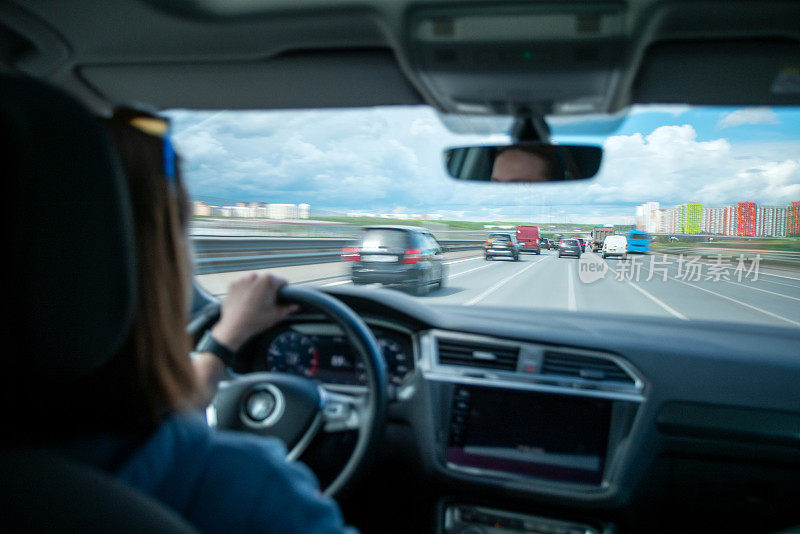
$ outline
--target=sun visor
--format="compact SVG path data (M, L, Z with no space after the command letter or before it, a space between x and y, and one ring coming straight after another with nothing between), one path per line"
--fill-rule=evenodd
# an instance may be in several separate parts
M633 85L632 102L638 104L663 104L668 103L698 105L751 106L800 105L800 42L786 39L741 39L737 40L688 41L661 42L653 44L647 49Z
M178 62L166 64L120 64L86 65L80 67L79 73L99 93L116 102L144 101L159 108L217 109L223 102L226 109L256 109L327 108L392 105L418 105L424 102L403 74L391 51L384 49L330 51L314 50L287 53L276 57L257 61L227 62Z

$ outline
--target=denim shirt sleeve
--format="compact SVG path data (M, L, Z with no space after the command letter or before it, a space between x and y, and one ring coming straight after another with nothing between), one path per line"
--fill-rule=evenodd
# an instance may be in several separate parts
M121 480L160 500L181 514L203 532L356 533L354 529L346 527L335 501L321 495L314 474L303 464L285 461L286 451L282 443L275 439L209 429L200 416L176 415L164 423L152 438L124 464L117 474Z

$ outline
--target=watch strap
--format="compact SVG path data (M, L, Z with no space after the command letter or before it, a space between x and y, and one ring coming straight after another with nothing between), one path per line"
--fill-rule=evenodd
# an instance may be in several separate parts
M231 366L236 359L237 353L224 345L214 338L210 330L207 330L196 345L195 352L199 352L212 353L221 359L227 366Z

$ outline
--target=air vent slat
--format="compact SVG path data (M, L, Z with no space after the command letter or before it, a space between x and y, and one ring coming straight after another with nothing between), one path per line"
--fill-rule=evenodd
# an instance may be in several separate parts
M602 358L595 358L576 354L554 351L545 351L541 374L546 375L552 375L570 377L602 382L619 382L634 384L633 379L613 361Z
M445 365L467 366L501 370L516 371L519 349L511 346L495 345L489 343L439 339L438 343L439 363Z

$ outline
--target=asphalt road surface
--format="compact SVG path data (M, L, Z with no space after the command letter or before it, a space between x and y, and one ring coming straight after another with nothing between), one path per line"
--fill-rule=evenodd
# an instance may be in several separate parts
M597 253L585 252L581 261L574 258L557 258L555 251L544 250L541 255L523 254L518 262L505 259L486 261L481 253L471 252L450 253L447 257L449 275L445 287L417 298L424 302L473 306L532 307L586 312L613 313L674 317L684 320L701 319L765 324L788 327L800 327L800 271L736 262L721 264L712 261L689 263L675 256L651 255L632 255L626 260L611 258L602 261ZM322 287L350 284L347 262L332 263L272 269L274 273L296 284ZM222 273L197 277L201 284L214 295L223 295L229 282L243 273Z

